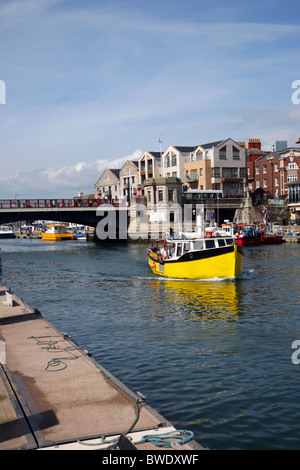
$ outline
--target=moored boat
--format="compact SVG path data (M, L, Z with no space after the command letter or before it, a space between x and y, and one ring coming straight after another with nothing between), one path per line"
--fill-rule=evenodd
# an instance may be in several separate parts
M261 245L262 243L262 237L260 232L254 226L244 227L241 225L238 226L239 230L240 231L236 233L235 238L237 242L238 245L247 246L254 246Z
M283 235L277 234L263 234L261 238L262 238L262 244L279 244L283 242Z
M86 233L77 233L76 232L75 237L76 240L85 241L87 240L87 236Z
M240 274L242 266L242 260L243 252L232 237L195 238L188 239L183 238L162 240L164 246L159 252L157 247L153 246L149 249L148 256L148 262L153 273L163 277L182 279L202 279L225 278L233 279Z
M0 239L15 238L15 235L12 227L7 225L3 226L0 226Z
M62 224L48 224L46 228L46 230L41 232L42 240L45 241L58 241L71 240L74 238L72 234L73 233L68 232L67 229L66 225Z

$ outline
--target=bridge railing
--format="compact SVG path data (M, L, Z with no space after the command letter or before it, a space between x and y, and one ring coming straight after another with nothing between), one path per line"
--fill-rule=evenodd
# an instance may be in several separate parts
M116 207L123 207L127 205L127 203L125 200L117 201L111 201L100 199L90 199L75 198L71 199L0 199L0 209L19 209L42 208L40 209L49 208L65 208L88 207L98 207L99 205L108 204L112 205Z

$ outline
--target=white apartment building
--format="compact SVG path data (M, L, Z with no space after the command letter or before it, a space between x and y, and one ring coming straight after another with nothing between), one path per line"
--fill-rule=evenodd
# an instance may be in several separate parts
M159 175L161 164L161 160L162 156L160 152L154 151L145 151L140 158L138 163L139 169L139 180L142 186L146 179L151 178L156 178L161 175Z
M161 177L175 177L181 179L182 183L184 180L184 163L189 161L190 156L191 152L193 152L196 147L194 146L177 146L169 145L165 151L162 156L162 160Z

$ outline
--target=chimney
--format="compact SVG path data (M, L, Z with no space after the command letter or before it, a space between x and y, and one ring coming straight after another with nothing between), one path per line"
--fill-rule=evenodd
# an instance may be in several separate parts
M260 139L249 139L248 144L248 150L253 149L257 149L261 150L261 144Z

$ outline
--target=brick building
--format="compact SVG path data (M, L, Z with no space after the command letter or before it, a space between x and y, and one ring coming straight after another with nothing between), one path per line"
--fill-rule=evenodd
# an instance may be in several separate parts
M248 158L247 167L248 185L254 204L260 204L265 203L268 198L286 200L288 193L288 185L286 184L300 179L300 149L295 147L289 148L279 151L268 152L261 149L259 139L250 139L248 145Z

